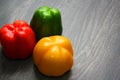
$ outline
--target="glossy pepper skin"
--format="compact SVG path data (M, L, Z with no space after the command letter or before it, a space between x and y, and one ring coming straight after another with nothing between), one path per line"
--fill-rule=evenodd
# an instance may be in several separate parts
M0 30L0 39L3 51L3 52L8 58L15 59L24 59L31 55L34 47L36 43L36 40L35 35L32 29L31 28L25 21L21 20L17 20L12 24L5 24Z
M59 10L55 8L50 8L46 6L41 6L43 7L38 8L35 12L30 23L30 25L34 31L36 35L37 40L42 39L40 38L45 37L55 35L61 35L62 33L62 26L61 15Z
M60 36L56 35L57 36L53 36L45 37L39 40L35 46L33 52L33 57L34 63L38 69L41 73L47 76L61 76L65 73L70 70L73 64L73 51L72 46L70 40L69 40L65 37L64 36Z

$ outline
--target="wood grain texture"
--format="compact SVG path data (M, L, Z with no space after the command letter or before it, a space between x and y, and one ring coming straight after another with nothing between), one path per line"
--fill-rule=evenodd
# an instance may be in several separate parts
M15 61L7 59L2 53L2 49L0 47L0 53L1 51L0 58L0 80L120 80L120 0L51 0L1 0L0 3L0 26L1 26L6 23L11 23L15 20L18 19L22 19L27 21L29 23L35 10L40 6L46 5L49 6L58 8L61 11L63 28L63 35L67 37L71 40L74 50L74 64L71 70L63 76L57 78L47 77L39 73L38 71L33 64L32 57L28 59L24 60L17 60Z

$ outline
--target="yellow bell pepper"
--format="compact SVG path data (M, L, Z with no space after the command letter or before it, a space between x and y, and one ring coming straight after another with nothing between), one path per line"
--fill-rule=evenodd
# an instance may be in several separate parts
M33 52L33 59L34 63L38 69L41 73L47 76L60 76L64 74L65 73L70 70L73 64L73 51L72 46L70 40L69 40L65 37L61 36L57 36L57 35L55 36L45 37L39 40L35 46Z

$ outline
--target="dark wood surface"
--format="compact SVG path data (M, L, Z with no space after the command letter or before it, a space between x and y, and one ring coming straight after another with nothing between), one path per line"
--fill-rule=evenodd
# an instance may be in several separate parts
M11 23L15 20L18 19L22 19L28 22L29 23L35 10L40 6L46 5L51 7L55 7L59 9L61 11L62 19L63 31L63 35L70 39L72 43L74 51L74 64L72 68L69 72L62 76L57 78L49 77L43 75L38 72L34 65L31 57L25 60L10 60L5 57L2 53L1 45L0 48L0 80L120 80L120 0L0 0L0 26L1 26L7 23Z

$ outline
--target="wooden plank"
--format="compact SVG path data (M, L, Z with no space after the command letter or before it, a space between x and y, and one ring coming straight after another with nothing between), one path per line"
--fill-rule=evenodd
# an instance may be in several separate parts
M40 6L46 5L49 6L58 8L61 11L63 28L63 35L67 37L71 40L74 50L74 64L70 72L69 72L63 76L57 78L47 77L39 73L37 69L35 68L31 56L29 59L23 60L15 60L15 61L7 59L2 53L2 49L0 47L0 53L1 51L0 58L0 80L120 80L120 75L119 77L120 71L120 1L118 0L55 0L51 1L51 0L11 0L1 0L0 5L0 26L4 25L6 23L11 23L15 20L17 19L21 19L25 20L29 23L35 10Z

